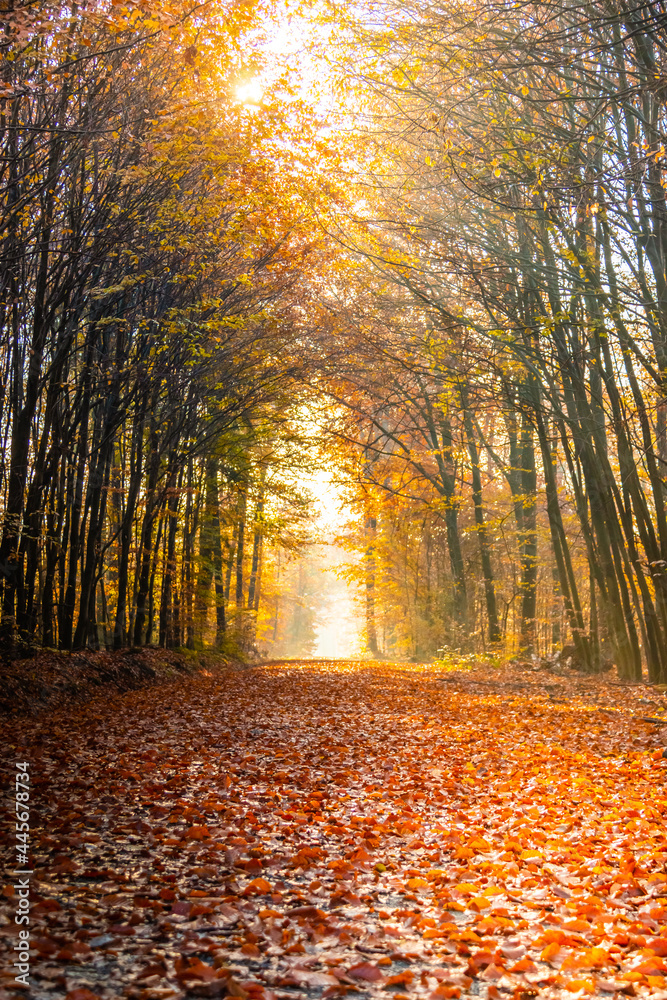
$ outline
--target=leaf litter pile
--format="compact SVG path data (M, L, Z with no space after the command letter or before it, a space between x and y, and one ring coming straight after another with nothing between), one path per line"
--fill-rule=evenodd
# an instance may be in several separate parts
M663 695L651 688L585 680L512 672L442 674L416 666L316 662L270 665L102 699L50 719L8 724L2 753L12 777L17 758L30 761L32 878L30 997L78 999L127 997L139 1000L217 996L269 1000L295 997L506 998L667 995L667 843L663 819L667 804L661 734ZM3 889L0 940L9 955L16 940L16 902L10 883ZM1 997L26 995L15 987L10 959L0 985ZM14 814L8 810L5 823L13 842Z

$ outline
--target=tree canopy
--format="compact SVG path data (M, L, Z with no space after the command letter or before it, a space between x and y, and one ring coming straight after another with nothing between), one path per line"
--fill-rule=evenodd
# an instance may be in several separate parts
M0 359L2 648L143 645L277 650L310 599L294 568L312 537L307 473L320 464L336 468L351 511L343 542L355 553L348 572L358 581L368 656L430 658L447 647L479 656L569 656L588 672L614 665L623 678L667 680L667 240L664 4L547 3L378 3L301 8L261 2L38 4L12 0L2 10L0 102ZM304 42L281 57L277 41L287 22Z

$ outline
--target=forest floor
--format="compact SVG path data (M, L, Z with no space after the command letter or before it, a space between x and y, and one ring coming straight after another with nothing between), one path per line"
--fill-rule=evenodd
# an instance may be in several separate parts
M180 675L191 675L203 670L213 672L233 666L244 666L219 653L172 650L148 646L111 651L89 649L71 652L65 652L49 649L36 649L29 655L3 658L0 662L0 715L11 714L23 717L61 708L69 709L78 702L85 701L103 691L107 697L115 697L117 693L170 682Z
M0 981L0 997L163 1000L194 996L227 996L265 1000L323 996L480 998L587 997L591 994L667 997L667 840L662 816L667 807L661 725L643 720L667 716L663 694L651 688L537 671L502 670L445 673L420 666L345 662L280 663L187 678L166 685L93 698L85 705L33 718L5 720L2 758L13 787L17 762L30 764L30 990L17 988L13 973L19 904L11 854L0 909L0 944L10 956ZM13 801L5 799L4 841L11 849L15 835Z

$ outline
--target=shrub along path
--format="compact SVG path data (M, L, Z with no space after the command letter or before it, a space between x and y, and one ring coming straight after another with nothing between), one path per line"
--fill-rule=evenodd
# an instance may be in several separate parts
M12 785L17 761L28 761L31 779L31 994L36 1000L132 997L147 1000L200 996L271 998L335 996L459 997L587 996L592 993L667 996L667 847L663 815L667 805L659 724L641 720L663 716L663 694L655 689L532 672L439 673L435 669L390 664L303 662L234 671L97 700L68 714L6 723L3 753ZM12 875L7 875L2 902L0 941L11 955L17 936ZM19 995L9 962L0 987L2 997ZM4 823L12 847L15 817L11 807Z

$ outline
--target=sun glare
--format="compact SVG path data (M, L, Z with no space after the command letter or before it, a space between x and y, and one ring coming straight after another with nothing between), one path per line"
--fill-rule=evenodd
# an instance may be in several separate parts
M260 80L255 78L247 81L236 88L236 97L239 103L248 108L256 108L261 106L263 95L263 88Z

